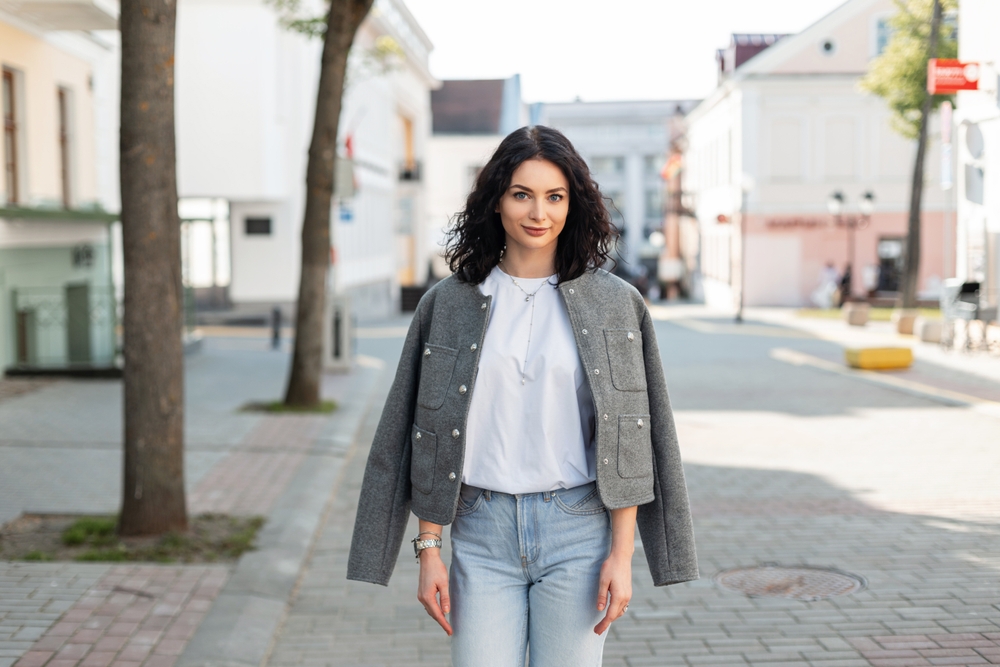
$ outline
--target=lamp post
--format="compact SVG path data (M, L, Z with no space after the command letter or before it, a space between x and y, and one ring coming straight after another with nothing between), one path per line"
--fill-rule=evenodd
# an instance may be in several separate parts
M850 273L847 285L847 293L841 297L846 301L851 299L853 295L853 286L855 251L855 230L868 228L874 210L875 194L871 191L866 191L861 197L859 203L860 216L847 215L843 214L846 198L842 191L832 192L827 201L828 209L838 227L846 227L848 244L848 260L847 269Z
M754 187L754 178L747 173L743 173L741 181L740 233L740 240L739 267L740 272L739 289L739 296L737 312L735 318L735 323L742 323L745 297L746 263L746 219L749 195Z

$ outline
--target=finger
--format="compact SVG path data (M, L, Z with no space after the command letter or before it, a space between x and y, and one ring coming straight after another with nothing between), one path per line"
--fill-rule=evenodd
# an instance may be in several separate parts
M602 578L599 582L599 587L597 601L597 610L600 611L604 610L607 605L608 597L610 593L610 581Z
M448 585L444 584L440 590L440 601L442 609L445 614L450 613L450 598Z
M604 618L595 626L594 631L597 635L603 634L610 626L613 620L611 616L612 611L609 609Z
M435 599L435 601L428 605L425 606L429 614L445 631L450 637L452 633L451 627L446 619L440 607Z

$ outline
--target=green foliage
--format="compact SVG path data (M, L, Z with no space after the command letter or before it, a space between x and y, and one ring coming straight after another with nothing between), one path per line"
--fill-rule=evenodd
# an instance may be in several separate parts
M382 35L376 39L374 46L359 51L352 48L350 56L346 87L348 82L386 74L398 69L405 55L399 43L389 35ZM327 15L316 16L306 13L302 6L302 0L264 0L275 9L278 14L280 24L287 30L301 34L311 39L324 39L327 27Z
M107 517L84 517L77 520L63 532L62 537L63 545L72 546L88 543L99 546L115 543L116 519Z
M34 550L24 555L23 559L26 561L47 562L52 560L51 555L45 552L38 550Z
M893 32L883 53L872 61L868 72L861 82L862 89L884 98L892 112L892 127L906 138L916 139L919 134L921 109L927 94L927 75L928 45L934 4L933 0L894 0L898 10L889 23ZM958 51L954 24L949 17L958 7L958 0L940 0L946 21L942 21L938 36L937 58L956 58ZM931 105L935 109L951 96L935 96Z
M246 404L239 410L243 412L263 412L283 414L328 414L334 412L339 407L335 401L321 401L318 405L312 406L290 406L281 401L275 401L271 402L252 402Z

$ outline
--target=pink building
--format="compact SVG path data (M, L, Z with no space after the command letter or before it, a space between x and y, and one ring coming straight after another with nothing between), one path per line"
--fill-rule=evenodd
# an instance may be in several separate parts
M730 47L719 52L720 82L716 90L689 114L684 185L700 229L700 289L708 303L726 308L738 303L745 274L745 305L808 306L829 263L841 274L851 261L853 293L894 297L907 225L909 192L915 145L890 128L888 108L881 99L863 92L858 85L872 60L886 46L887 22L894 11L893 0L850 0L797 35L734 35ZM921 298L936 299L943 278L954 275L954 215L948 212L947 193L940 190L940 149L935 121L931 126L923 204L922 254L919 289ZM839 218L830 213L829 202L837 192L842 202ZM861 228L852 229L853 221L861 221ZM744 256L746 271L739 270Z

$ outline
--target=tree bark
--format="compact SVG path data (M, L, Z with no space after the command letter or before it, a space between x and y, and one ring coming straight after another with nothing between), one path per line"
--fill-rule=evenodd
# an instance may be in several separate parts
M182 300L180 230L177 203L174 115L174 55L176 4L174 0L122 0L120 14L121 48L121 99L120 166L124 263L124 487L119 532L123 535L147 535L188 529L184 485Z
M308 155L305 213L301 235L302 259L296 318L296 331L293 357L285 398L285 404L296 406L317 406L320 402L320 381L322 369L323 333L323 318L331 252L330 223L338 129L349 52L358 28L371 7L373 0L332 0L324 43L313 133Z
M907 241L904 256L904 267L902 279L900 304L902 308L915 308L917 304L917 293L921 255L921 220L922 194L924 179L924 167L929 119L932 109L933 96L929 93L925 93L921 111L920 126L911 186ZM942 14L940 0L935 0L934 5L928 47L928 58L936 58L937 51L938 35Z

